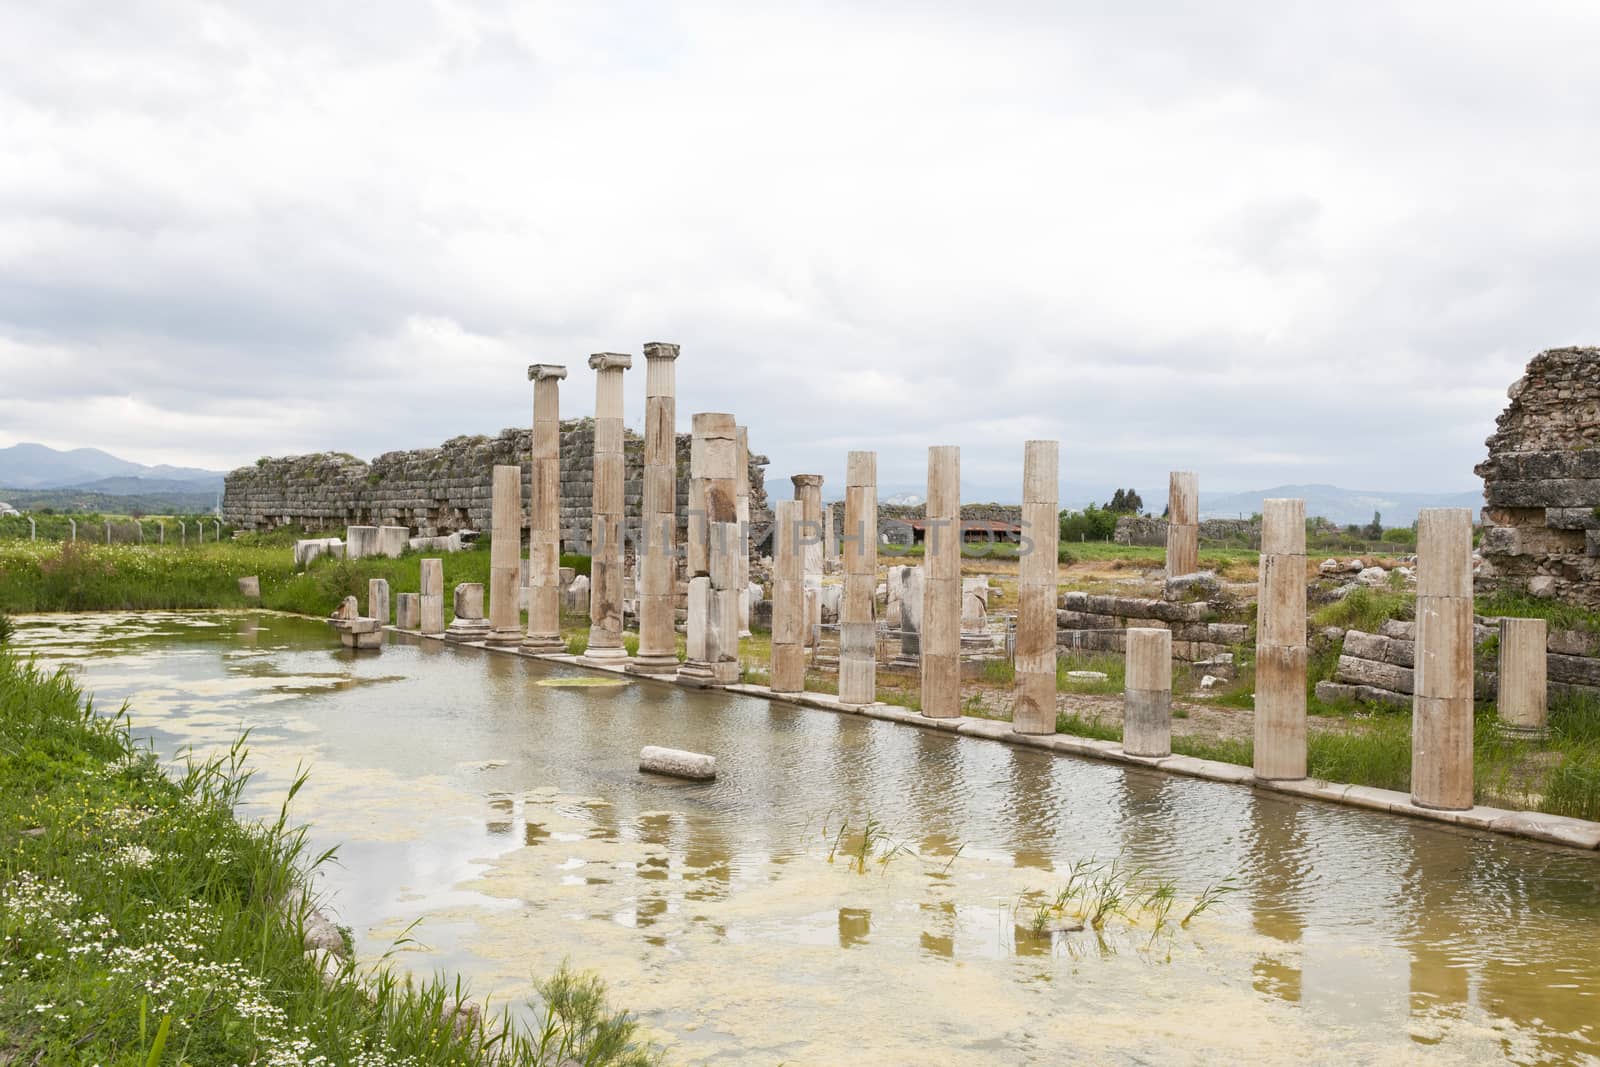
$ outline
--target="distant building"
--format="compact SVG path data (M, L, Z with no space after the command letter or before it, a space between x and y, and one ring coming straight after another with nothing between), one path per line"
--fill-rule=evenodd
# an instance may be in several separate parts
M0 501L0 517L16 516L22 513L5 502Z

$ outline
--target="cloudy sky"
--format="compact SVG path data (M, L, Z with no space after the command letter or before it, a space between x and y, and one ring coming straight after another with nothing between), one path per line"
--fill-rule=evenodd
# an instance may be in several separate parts
M1024 439L1060 438L1067 483L1161 485L1169 467L1197 468L1208 490L1318 481L1375 489L1467 490L1507 387L1540 348L1600 341L1600 10L1590 0L1320 4L1254 0L1143 2L572 3L41 1L0 6L0 441L100 447L134 460L227 468L272 455L336 448L365 456L526 421L528 362L567 362L566 414L593 411L588 353L678 341L680 426L694 410L735 411L772 462L768 479L814 469L839 482L846 449L877 448L885 485L920 482L928 444L961 444L968 496L1000 495L1018 479ZM628 385L629 424L642 421L643 372Z

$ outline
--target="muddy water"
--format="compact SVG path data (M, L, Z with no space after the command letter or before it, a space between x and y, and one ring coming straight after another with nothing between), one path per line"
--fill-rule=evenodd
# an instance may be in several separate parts
M257 809L273 810L299 764L312 773L293 810L320 844L341 843L340 862L322 876L340 921L353 926L362 954L378 956L418 918L400 958L415 969L455 968L499 1002L518 1002L565 958L605 975L619 1002L637 1009L679 1062L770 1063L1296 1062L1600 1062L1600 858L1195 781L748 699L639 683L607 688L542 685L580 672L476 651L392 641L380 655L351 658L322 624L264 613L49 617L22 620L19 641L50 663L70 664L105 709L130 700L134 725L165 755L222 748L249 727ZM1029 895L1055 893L1077 860L1115 858L1177 884L1177 913L1208 886L1233 876L1239 890L1183 928L1155 930L1149 914L1110 920L1103 931L1034 933ZM634 765L644 743L715 753L721 777L709 785L640 777ZM863 873L846 856L869 817L885 836Z

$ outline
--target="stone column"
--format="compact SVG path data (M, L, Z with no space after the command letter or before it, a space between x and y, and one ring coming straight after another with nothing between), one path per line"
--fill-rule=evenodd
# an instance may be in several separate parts
M738 600L739 638L751 637L750 620L751 602L747 592L750 582L750 492L748 431L746 427L736 426L736 451L735 516L740 529L736 560L740 593Z
M1498 689L1498 716L1501 732L1510 737L1536 739L1544 736L1546 725L1548 680L1547 661L1548 625L1545 619L1505 617L1500 622Z
M654 342L644 345L646 361L646 415L643 459L644 477L639 554L639 651L629 669L637 673L668 673L678 670L675 624L677 562L675 545L676 521L675 362L679 354L679 345Z
M596 373L596 391L591 548L590 634L587 649L579 661L590 666L625 666L629 660L623 644L624 497L625 473L623 442L623 373L632 366L632 357L626 354L600 353L590 356L589 365Z
M690 465L690 520L688 526L687 566L690 576L710 575L709 523L737 521L737 429L733 415L724 413L696 413L692 418Z
M1199 570L1198 549L1198 480L1195 472L1171 472L1169 488L1169 520L1167 536L1167 579L1194 573Z
M489 632L485 638L487 643L503 646L519 644L523 637L519 608L522 533L521 468L519 464L493 466L491 493L491 524L489 600Z
M960 627L961 605L960 453L957 446L934 446L929 449L927 486L925 559L926 579L922 608L920 673L922 714L932 718L952 718L960 716Z
M840 668L839 698L844 704L863 705L875 702L876 652L875 594L877 567L877 517L876 452L854 450L848 454L843 536L844 585L840 616Z
M402 593L396 594L396 627L402 630L417 630L420 626L420 593Z
M420 588L419 605L421 634L436 636L441 635L445 632L442 559L422 559L420 563Z
M738 524L730 522L711 522L709 528L709 574L690 579L689 596L687 657L676 673L680 682L701 686L734 684L739 678L738 646L737 567Z
M1415 688L1413 715L1412 801L1420 806L1449 810L1465 810L1473 805L1473 741L1474 707L1471 512L1463 508L1422 509L1418 522L1418 593L1416 609Z
M1059 445L1057 441L1026 441L1024 460L1022 508L1023 535L1029 545L1019 559L1018 606L1015 645L1015 697L1012 720L1015 733L1048 734L1056 732L1056 613L1059 548Z
M770 687L776 693L798 693L804 690L805 661L802 640L804 592L803 554L799 543L802 524L802 507L799 501L778 501L775 509L774 544L772 648Z
M1152 628L1128 628L1126 632L1126 672L1124 706L1123 751L1131 755L1154 757L1170 756L1171 707L1171 634L1169 630Z
M1258 778L1270 780L1299 779L1306 777L1307 745L1307 598L1304 500L1297 499L1269 499L1264 501L1261 552L1259 562L1255 713L1254 718L1254 771Z
M561 489L559 383L568 376L566 366L537 364L528 366L528 379L534 383L529 508L529 567L527 631L520 647L529 652L546 654L566 651L561 631L560 576L560 521Z
M484 614L484 583L458 583L453 590L453 609L454 617L446 631L446 639L462 642L474 642L486 640L490 631L490 625Z
M823 571L823 534L821 492L824 476L817 474L798 474L791 477L794 487L794 499L801 504L801 530L800 535L803 564L803 582L806 592L803 596L803 647L814 647L819 636L820 622L820 590Z
M836 572L839 568L841 554L839 541L836 536L836 511L834 503L823 506L823 536L824 570L830 573Z
M373 578L368 582L368 608L367 617L375 619L385 626L391 623L390 606L390 588L387 579Z

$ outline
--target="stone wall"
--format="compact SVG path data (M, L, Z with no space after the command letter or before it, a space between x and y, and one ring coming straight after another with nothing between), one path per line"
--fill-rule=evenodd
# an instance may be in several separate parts
M1165 547L1168 523L1165 518L1137 515L1123 515L1117 519L1113 539L1116 544ZM1206 519L1200 521L1198 536L1201 541L1222 541L1244 536L1252 547L1260 547L1260 521L1245 519Z
M262 530L284 525L341 530L348 525L403 525L421 536L437 536L463 529L488 530L493 466L518 463L523 469L524 514L531 491L530 429L506 429L496 436L455 437L436 448L384 453L368 463L347 454L325 453L283 458L265 458L227 475L223 503L224 521L239 529ZM565 550L587 552L592 512L594 422L590 418L562 421L562 478L561 527ZM626 467L625 503L628 520L636 526L642 501L642 437L627 430L624 443ZM677 434L679 528L685 526L688 504L690 434ZM767 521L764 479L767 457L750 454L752 522Z
M1484 530L1481 545L1485 562L1479 573L1479 590L1507 589L1600 608L1600 348L1565 348L1542 352L1529 363L1524 376L1507 391L1511 403L1498 418L1496 432L1486 440L1490 456L1475 469L1485 482Z
M1414 622L1389 620L1376 635L1352 630L1343 635L1340 657L1332 680L1317 683L1316 694L1320 700L1351 700L1411 707L1414 688L1415 656ZM1549 630L1547 648L1548 689L1551 698L1583 694L1600 696L1600 635L1585 632ZM1474 623L1474 644L1480 648L1475 657L1475 696L1480 700L1493 700L1496 695L1498 666L1493 644L1485 644L1498 634L1498 619L1478 617Z
M1126 628L1137 627L1170 629L1172 636L1172 655L1175 660L1193 662L1210 659L1250 640L1248 624L1222 621L1221 612L1209 602L1187 602L1093 594L1075 591L1062 594L1057 615L1057 649L1121 653L1126 651Z

